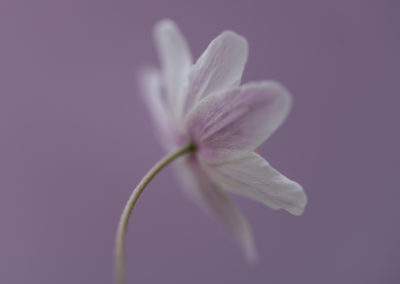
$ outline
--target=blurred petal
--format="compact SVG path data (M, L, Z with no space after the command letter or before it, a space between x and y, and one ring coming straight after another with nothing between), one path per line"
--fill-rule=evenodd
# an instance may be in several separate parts
M185 92L187 95L185 107L185 113L187 113L197 101L213 92L231 88L239 85L247 58L248 54L248 45L246 39L230 31L225 31L210 43L208 47L197 61L190 71L188 87Z
M244 153L252 151L262 143L279 127L286 117L289 111L291 103L291 97L288 91L278 83L269 81L246 84L240 87L213 94L203 99L188 116L186 121L188 129L194 142L198 145L199 154L202 159L210 161L219 161L222 159L231 159Z
M182 89L192 64L192 56L185 40L179 29L174 22L168 19L165 19L156 24L153 34L161 64L163 72L163 82L166 88L167 94L169 97L169 102L170 107L176 107L177 104L182 104Z
M278 209L282 208L294 215L301 215L307 203L307 198L301 186L297 183L288 179L270 166L262 157L255 153L251 152L244 156L226 163L206 165L205 169L210 177L218 184L225 189L235 193L263 203L268 206L274 209Z
M235 206L227 194L213 182L208 177L194 155L190 155L180 160L180 164L178 164L178 174L184 186L183 188L190 197L210 214L220 220L226 228L235 238L246 254L248 261L253 262L257 260L257 255L251 230L245 218Z
M140 90L141 95L142 95L148 109L157 126L162 129L168 119L167 109L165 103L165 97L162 93L159 71L154 68L148 67L142 70L139 74L138 78Z
M140 92L147 107L153 119L153 121L156 127L156 134L160 137L164 147L169 151L173 146L173 142L175 138L176 128L171 120L171 116L167 107L165 93L162 88L161 83L160 75L157 69L151 67L147 67L140 72L138 76L138 84L140 88Z

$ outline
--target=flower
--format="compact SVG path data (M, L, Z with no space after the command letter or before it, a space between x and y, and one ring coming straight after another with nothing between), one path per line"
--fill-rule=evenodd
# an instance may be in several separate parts
M241 79L248 53L248 45L246 39L231 31L225 31L212 41L197 61L193 64L192 57L186 42L176 24L170 20L163 20L154 27L154 38L161 63L161 69L147 68L140 77L144 98L155 121L162 144L169 150L181 148L191 141L196 146L196 151L179 160L178 170L186 191L190 197L222 221L244 250L249 260L256 259L256 251L250 228L245 218L235 206L226 192L231 192L261 202L271 208L276 209L282 208L295 215L301 215L307 202L307 197L299 184L290 180L271 167L263 158L254 151L280 126L288 114L291 104L291 97L288 91L277 82L271 81L251 82L240 86Z

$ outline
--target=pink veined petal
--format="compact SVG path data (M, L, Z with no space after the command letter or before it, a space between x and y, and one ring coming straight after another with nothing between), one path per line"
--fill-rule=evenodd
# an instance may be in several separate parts
M248 45L245 38L231 31L225 31L212 41L194 65L193 65L189 75L189 81L185 92L187 97L184 108L185 115L199 100L213 92L231 88L239 85L247 58L248 54Z
M161 63L163 73L163 81L169 100L168 98L169 107L177 111L179 106L183 104L183 87L187 79L190 68L192 65L192 57L185 39L176 24L172 20L164 19L156 24L153 32L153 36Z
M206 171L211 178L224 189L260 202L274 209L284 209L294 215L301 215L307 203L307 198L301 186L297 183L288 179L270 166L261 156L252 152L240 158L225 163L217 164L212 164L205 166Z
M254 150L262 143L279 127L286 117L289 111L291 104L291 97L288 91L277 82L269 81L249 83L240 87L215 93L203 99L188 115L186 122L187 128L193 140L198 145L198 152L203 160L214 161L219 161L227 159L232 159L243 154Z
M234 237L243 250L249 262L253 262L257 260L257 255L251 229L245 218L239 210L235 206L227 194L213 182L210 179L204 171L194 155L190 155L180 160L177 166L179 176L183 185L185 191L191 199L197 203L209 214L213 217L216 217Z

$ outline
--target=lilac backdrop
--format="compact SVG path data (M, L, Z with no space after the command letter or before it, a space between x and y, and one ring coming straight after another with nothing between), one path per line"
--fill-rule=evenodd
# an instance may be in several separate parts
M153 23L168 16L180 24L196 58L216 35L226 29L233 29L249 40L250 54L243 80L278 79L293 92L295 104L289 119L259 151L272 165L303 185L309 197L309 204L303 217L295 217L240 198L234 198L252 223L260 255L259 265L248 267L240 251L218 225L182 196L172 171L168 169L158 176L142 197L133 216L128 237L128 266L130 283L227 283L231 284L254 283L386 283L400 283L399 172L400 168L399 145L400 4L397 0L387 1L277 1L98 1L94 0L46 1L0 0L0 284L112 283L112 253L115 230L122 207L135 184L163 153L153 134L149 117L136 90L134 75L140 67L148 63L158 63L150 33Z

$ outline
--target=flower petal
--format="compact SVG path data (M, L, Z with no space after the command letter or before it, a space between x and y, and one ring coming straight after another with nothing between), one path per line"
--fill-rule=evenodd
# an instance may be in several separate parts
M301 215L307 203L307 198L301 186L297 183L288 179L270 166L261 156L253 152L235 160L230 161L226 163L206 165L205 169L209 176L224 189L260 202L274 209L278 209L282 208L294 215Z
M156 128L156 135L163 139L159 140L166 144L162 146L169 150L173 147L174 136L176 131L173 123L171 120L171 116L167 107L166 101L166 97L161 86L161 80L159 72L155 68L151 67L147 67L142 70L138 75L138 83L140 90L139 90L148 109L151 115Z
M249 262L253 262L257 260L257 255L251 230L245 218L239 210L235 206L227 194L213 182L210 179L205 172L195 156L191 155L180 160L178 164L178 175L183 183L185 192L208 213L220 220L226 228L235 238L244 251Z
M165 98L162 93L161 88L160 76L158 70L152 67L143 68L138 75L138 84L140 89L140 93L143 97L143 99L151 114L157 126L158 127L163 128L162 126L165 124L168 114L166 113Z
M203 99L188 116L186 122L187 128L193 140L198 146L199 154L202 159L210 161L219 161L222 159L231 159L254 150L262 143L277 129L287 116L291 105L291 97L288 91L277 82L269 81L249 83L239 87L213 94Z
M186 41L177 26L172 20L164 19L155 25L153 34L161 64L163 72L163 80L169 99L169 106L173 108L178 104L182 104L182 88L188 75L188 73L192 64L192 57Z
M225 31L210 43L207 48L192 68L189 75L189 83L185 92L187 96L185 106L185 114L202 98L213 92L231 88L239 85L247 58L248 54L248 45L245 38L231 31Z

